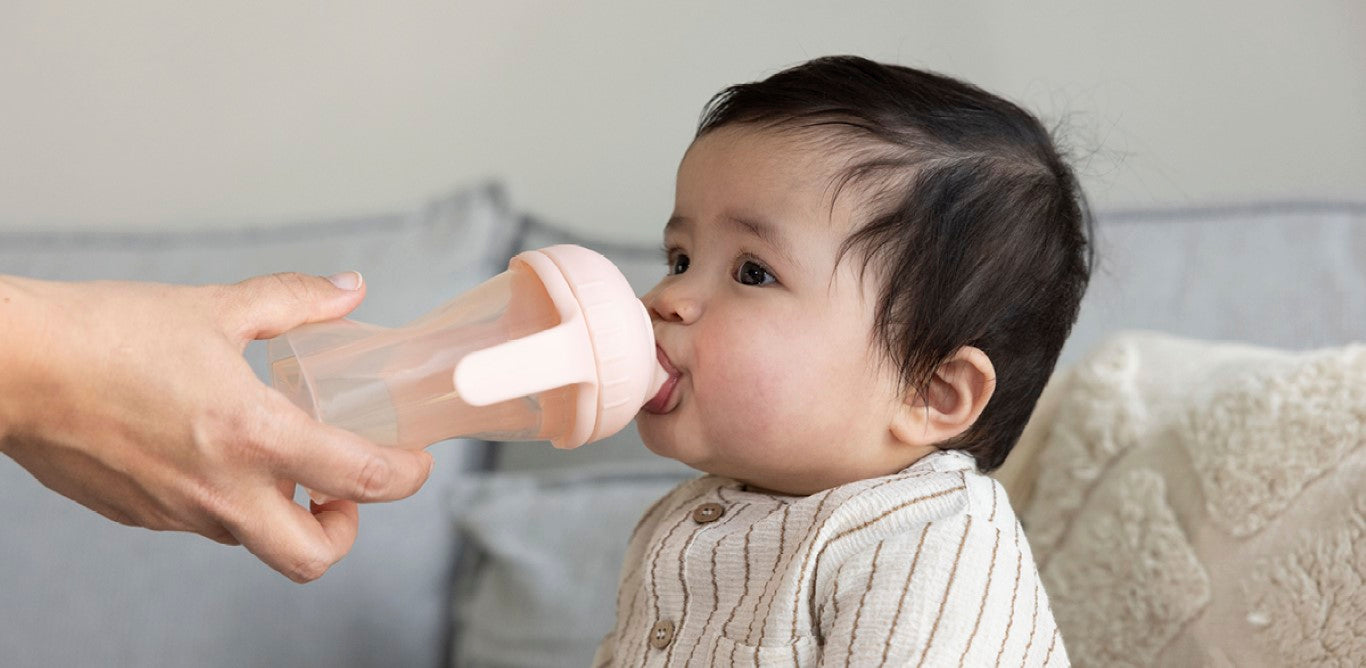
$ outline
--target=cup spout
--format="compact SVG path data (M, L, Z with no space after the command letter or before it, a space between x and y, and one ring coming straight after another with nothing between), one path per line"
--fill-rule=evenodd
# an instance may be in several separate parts
M669 373L657 359L654 363L653 373L645 400L647 402L655 397L669 377Z

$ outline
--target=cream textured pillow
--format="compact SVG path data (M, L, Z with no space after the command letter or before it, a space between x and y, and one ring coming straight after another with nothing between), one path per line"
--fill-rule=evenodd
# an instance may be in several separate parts
M1071 656L1078 665L1147 666L1366 665L1366 438L1366 345L1301 352L1179 339L1157 334L1129 333L1113 337L1050 385L1049 396L1022 443L1027 449L1012 469L1037 468L1032 490L1014 483L1023 522Z

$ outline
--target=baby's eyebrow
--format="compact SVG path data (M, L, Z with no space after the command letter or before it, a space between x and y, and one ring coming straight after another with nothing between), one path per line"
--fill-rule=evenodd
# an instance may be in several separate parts
M668 220L664 229L664 233L666 236L672 233L682 233L687 231L691 226L691 220L676 214Z
M797 264L795 257L790 253L790 245L778 226L764 219L727 212L722 219L726 222L741 229L750 235L758 238L776 252L789 264Z

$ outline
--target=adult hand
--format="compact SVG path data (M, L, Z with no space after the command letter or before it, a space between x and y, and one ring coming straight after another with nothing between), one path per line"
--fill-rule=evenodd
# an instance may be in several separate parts
M241 354L249 341L272 337L301 324L343 317L362 301L365 287L355 272L327 279L297 274L264 275L234 285L190 286L126 282L64 283L0 276L0 448L45 485L117 522L159 530L191 531L228 545L241 544L264 562L298 583L316 579L349 551L357 535L357 502L395 500L417 492L431 471L432 459L426 452L382 447L344 430L320 424L257 379ZM335 500L306 509L292 501L296 485L303 485Z

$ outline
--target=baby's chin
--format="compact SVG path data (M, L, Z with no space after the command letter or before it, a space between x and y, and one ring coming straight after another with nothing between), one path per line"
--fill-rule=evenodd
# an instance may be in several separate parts
M670 429L677 426L669 423L668 415L653 415L642 413L637 418L637 425L640 437L647 449L657 455L678 461L695 469L708 473L719 473L713 469L714 458L702 448L702 439L683 437Z
M689 456L685 449L680 447L679 440L668 433L666 428L661 424L663 416L641 413L637 418L637 425L639 434L646 448L654 454L676 460L693 467L696 456Z
M698 448L699 443L692 439L682 442L667 435L652 432L647 425L641 422L639 431L646 448L656 455L675 460L701 472L739 480L743 482L752 477L753 471L742 470L733 462L727 461L715 452Z

